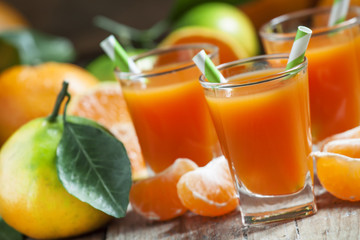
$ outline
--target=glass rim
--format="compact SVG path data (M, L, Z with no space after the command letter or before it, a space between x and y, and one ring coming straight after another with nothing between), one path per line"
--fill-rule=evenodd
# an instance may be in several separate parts
M210 59L214 58L219 52L219 48L215 45L207 43L196 43L194 44L182 44L170 46L156 48L143 53L138 54L130 57L136 62L138 60L153 56L180 50L193 49L199 49L199 51L203 49L206 50L212 50L208 55ZM139 73L123 72L116 68L115 68L114 72L120 79L125 80L137 81L145 78L149 78L168 74L177 72L196 67L195 62L194 64L190 59L189 63L184 66L179 67L175 67L169 70L161 70L150 73Z
M304 60L299 64L290 69L282 71L262 77L254 78L251 79L252 81L248 83L241 83L235 82L227 83L229 82L220 83L216 83L205 80L205 76L202 74L199 78L200 84L205 88L211 88L224 89L242 87L252 86L274 81L290 76L292 74L297 73L303 69L307 64L307 58L304 56ZM260 55L248 58L237 60L230 62L221 64L216 67L219 71L244 64L258 61L263 60L271 60L282 59L287 60L290 54L286 54L280 53L282 54L270 54Z
M309 16L315 14L320 14L328 12L330 13L332 7L316 7L297 11L290 13L282 15L272 19L260 27L259 33L262 38L270 40L293 40L296 34L296 28L294 32L281 33L267 32L267 29L272 26L294 19L300 18L305 16ZM319 28L313 29L312 38L318 36L323 35L330 34L337 31L349 28L359 23L360 19L360 7L356 6L349 6L349 12L359 12L359 16L355 16L344 21L344 22L337 24L333 26L324 26Z

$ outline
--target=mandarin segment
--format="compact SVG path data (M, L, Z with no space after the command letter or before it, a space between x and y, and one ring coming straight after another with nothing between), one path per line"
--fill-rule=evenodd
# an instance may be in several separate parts
M177 185L177 191L180 199L184 206L188 208L191 211L199 215L213 217L222 215L230 212L237 208L239 202L231 176L228 164L225 158L221 157L213 160L205 166L184 174L180 179Z
M353 128L348 130L331 136L325 139L318 144L319 149L323 150L324 146L328 143L335 140L345 139L349 139L360 138L360 126Z
M69 108L69 113L76 116L79 116L91 119L105 126L117 138L122 141L126 149L131 162L132 174L134 180L146 177L147 173L146 167L141 152L137 136L128 111L119 83L115 82L109 82L107 83L101 83L94 88L79 96L72 101Z
M316 152L312 154L315 157L317 169L317 174L320 181L323 187L330 193L336 197L340 199L352 201L360 201L360 159L356 158L350 158L340 154L332 153L320 152Z
M352 158L360 158L360 138L356 138L358 139L341 139L332 141L325 145L323 149L324 152L328 152L340 154Z
M137 182L133 185L130 191L130 202L134 210L141 215L150 220L168 220L184 214L187 210L183 205L178 197L176 185L182 175L197 168L197 166L193 161L186 159L177 159L171 166L154 176Z

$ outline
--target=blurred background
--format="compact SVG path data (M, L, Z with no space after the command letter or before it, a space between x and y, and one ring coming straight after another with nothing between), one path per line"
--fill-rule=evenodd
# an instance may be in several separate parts
M152 1L142 0L131 1L127 0L75 0L71 1L61 0L34 0L30 1L18 0L0 0L0 31L4 29L6 21L16 23L42 33L65 38L73 45L77 57L60 59L60 61L69 61L84 66L102 53L98 43L111 33L116 34L121 32L120 42L126 46L146 49L154 47L176 28L176 24L188 11L201 4L214 1L200 0L156 0ZM331 5L332 0L298 0L294 1L284 0L225 0L217 2L230 4L248 17L257 34L260 26L270 19L285 13L316 6ZM159 22L163 23L157 30L156 37L152 36L152 43L147 45L141 42L132 41L138 30L147 30ZM200 21L194 20L193 22L185 21L185 25L196 25ZM15 37L6 37L6 43L13 42ZM0 56L2 53L5 48L0 46ZM20 59L20 63L29 63ZM256 53L261 53L261 46ZM125 27L126 31L120 30ZM52 59L47 57L46 61Z
M99 42L109 35L110 33L94 25L94 17L101 15L135 28L144 29L148 28L162 19L166 18L174 1L172 0L157 0L153 1L143 0L137 0L133 1L125 0L75 0L71 1L61 0L33 0L29 1L19 0L6 0L6 3L10 4L21 13L31 27L46 33L65 37L71 40L77 52L78 59L89 59L101 52Z

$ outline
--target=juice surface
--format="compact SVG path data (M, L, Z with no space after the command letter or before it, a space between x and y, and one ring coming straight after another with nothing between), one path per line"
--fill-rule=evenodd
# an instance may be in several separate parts
M203 166L207 163L217 154L221 152L218 143L218 139L209 114L201 85L199 83L197 77L201 75L196 68L195 74L192 70L188 72L184 71L180 74L165 76L160 76L149 80L152 82L147 89L132 89L127 87L123 87L123 92L136 129L144 158L147 163L154 172L160 172L170 165L178 158L188 158L196 162L199 166Z
M310 162L308 156L311 150L310 121L308 114L308 80L306 74L297 74L294 78L301 78L296 81L287 82L285 79L280 87L261 92L261 85L256 86L260 92L243 96L239 95L230 97L206 96L215 125L223 152L229 161L229 165L233 167L233 173L249 191L257 194L268 195L290 194L300 190L304 185ZM260 77L270 73L263 71L259 73L254 73L251 77Z
M359 62L357 54L360 53L359 48L356 44L360 44L360 37L353 37L359 34L354 31L347 31L312 37L306 54L308 62L310 102L313 142L316 143L334 134L350 129L359 125L360 121L360 93ZM268 54L273 53L290 52L292 42L287 42L277 41L273 42L264 40L264 44Z

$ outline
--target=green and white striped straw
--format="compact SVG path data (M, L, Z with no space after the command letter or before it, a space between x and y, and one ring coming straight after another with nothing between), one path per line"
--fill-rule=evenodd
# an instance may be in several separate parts
M299 26L296 35L294 42L292 46L286 68L286 70L288 70L302 63L305 55L305 52L307 48L312 32L312 30L308 28L303 26Z
M222 75L217 69L214 64L205 52L204 50L201 50L198 54L194 56L192 60L193 60L196 65L200 70L204 76L208 79L209 82L220 83L226 82L226 80Z
M141 73L141 72L132 59L128 57L127 53L113 35L110 35L110 36L103 40L100 44L101 47L109 57L114 63L116 67L120 67L118 68L123 72L130 72L138 74Z
M331 11L330 16L328 22L328 26L333 26L342 22L346 19L346 15L347 15L350 3L350 0L334 0Z

